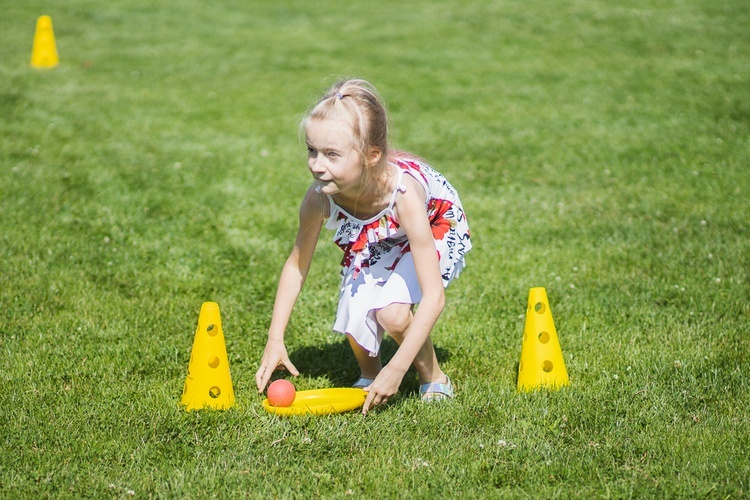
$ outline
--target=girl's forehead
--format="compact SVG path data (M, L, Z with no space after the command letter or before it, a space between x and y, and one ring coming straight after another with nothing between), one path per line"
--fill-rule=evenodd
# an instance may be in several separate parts
M329 146L339 146L337 147L350 146L353 144L353 135L351 127L348 122L340 118L335 118L317 119L311 119L306 123L305 130L306 139L310 142L319 142L324 143Z

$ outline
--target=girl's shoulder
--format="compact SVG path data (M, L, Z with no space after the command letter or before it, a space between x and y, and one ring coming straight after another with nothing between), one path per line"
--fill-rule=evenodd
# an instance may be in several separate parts
M440 176L426 161L419 157L410 153L400 152L396 152L391 158L391 162L404 172L417 180L426 190L431 181L435 178Z
M331 201L327 195L317 192L315 183L313 183L306 192L301 204L301 212L309 217L322 220L328 218L332 209Z
M445 199L450 199L457 198L457 192L444 175L436 170L423 159L410 153L397 152L392 156L391 161L401 169L419 182L428 194L428 197L435 197Z
M419 169L421 165L427 165L427 162L423 159L415 154L404 151L397 150L395 151L391 151L388 158L390 162L395 164L403 169Z

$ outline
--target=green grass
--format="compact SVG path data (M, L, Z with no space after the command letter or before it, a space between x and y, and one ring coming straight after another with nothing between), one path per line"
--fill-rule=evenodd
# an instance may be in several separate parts
M746 497L750 492L750 120L750 6L742 0L624 0L409 2L225 2L70 1L58 4L0 1L0 440L0 497L408 496L619 497ZM458 399L447 405L424 406L415 398L416 377L408 375L400 397L366 418L354 413L320 418L281 419L264 414L252 380L263 348L278 274L294 237L297 206L309 181L296 125L304 111L335 76L361 76L372 80L388 98L397 145L422 155L448 176L462 195L475 242L465 272L448 290L448 306L433 334L444 367L458 385ZM307 285L288 330L289 350L301 373L297 389L347 385L358 375L348 348L330 330L335 305L339 254L324 236ZM225 412L184 412L179 405L200 304L219 302L238 406ZM546 286L571 381L567 389L520 394L514 391L529 287ZM49 72L28 68L34 22L43 13L52 15L62 64Z

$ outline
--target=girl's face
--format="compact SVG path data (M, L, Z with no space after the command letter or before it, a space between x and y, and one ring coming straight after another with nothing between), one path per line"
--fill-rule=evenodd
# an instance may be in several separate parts
M319 192L327 195L358 196L362 188L364 176L364 172L359 152L353 146L353 138L349 124L341 118L322 119L311 119L306 126L306 140L308 152L308 167L314 178Z

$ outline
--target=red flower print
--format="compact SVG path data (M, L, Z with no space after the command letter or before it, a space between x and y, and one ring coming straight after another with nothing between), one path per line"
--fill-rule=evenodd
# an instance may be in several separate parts
M437 199L431 199L427 209L434 240L442 240L447 232L449 232L455 223L451 220L446 218L445 215L452 207L453 203L447 200Z

